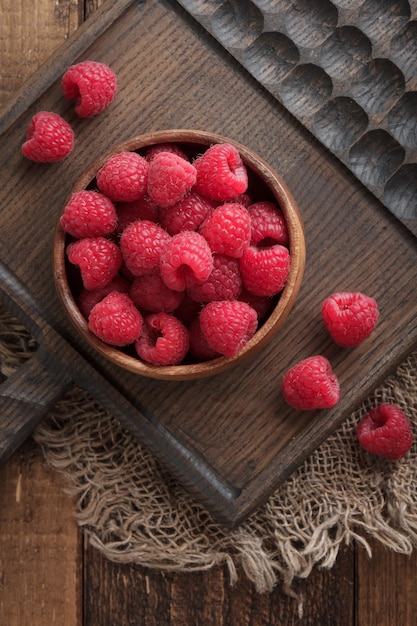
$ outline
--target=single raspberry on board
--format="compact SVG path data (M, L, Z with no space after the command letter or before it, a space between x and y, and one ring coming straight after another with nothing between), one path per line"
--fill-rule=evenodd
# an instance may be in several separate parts
M196 179L196 171L194 166L187 160L171 152L160 152L149 162L149 172L147 188L147 192L157 205L163 208L172 206L178 202L190 191L194 184Z
M115 74L111 68L104 64L99 62L87 60L71 66L67 69L62 78L61 82L61 86L64 97L69 100L75 100L75 111L78 116L86 118L96 115L104 110L113 100L117 91L117 83Z
M73 194L65 207L62 215L60 219L60 223L64 231L72 235L77 238L103 236L110 234L116 228L117 220L116 210L114 204L107 196L95 191L82 190Z
M53 112L41 111L32 117L26 132L26 140L23 144L21 149L24 156L29 159L36 162L57 162L67 157L73 149L74 145L74 133L70 125L59 115Z
M188 295L194 300L200 302L208 302L216 300L233 300L238 298L241 291L242 285L238 260L222 254L213 254L213 268L209 276L205 282L199 285L191 285L187 290Z
M145 157L148 162L152 161L155 156L161 152L168 152L177 155L185 160L189 160L187 156L183 150L177 145L174 143L168 142L166 143L162 143L151 146L146 150Z
M251 220L251 243L260 247L270 246L276 244L281 244L287 246L289 242L288 231L286 221L281 210L276 204L266 201L252 203L248 208L248 210Z
M116 292L112 292L94 306L89 315L88 324L90 331L103 341L111 345L121 347L134 343L140 335L142 329L143 321L142 315L137 309L127 294Z
M340 388L338 380L331 367L330 362L323 356L318 355L307 358L300 361L286 372L283 378L282 385L282 392L287 403L294 408L304 410L321 409L333 407L339 401L340 395Z
M356 346L368 337L373 331L377 324L379 313L377 302L371 297L359 292L339 292L330 296L323 302L321 312L325 325L333 340L339 345L347 348Z
M199 317L201 330L209 346L214 350L225 356L230 357L234 356L242 349L255 333L258 323L257 312L246 303L237 300L227 301L216 301L208 303L202 310Z
M195 191L211 199L221 201L235 199L238 195L247 192L248 182L247 170L236 147L227 143L216 144L207 149L203 154L194 161L194 165L197 171L197 178L195 186Z
M199 361L211 360L222 355L212 348L208 343L202 331L199 318L198 317L194 319L189 328L190 345L189 349L190 355Z
M262 248L251 245L239 260L243 286L252 293L259 296L272 296L280 292L284 287L287 280L290 268L290 255L287 247L277 244L270 247Z
M82 288L78 296L78 307L85 318L88 319L90 313L92 308L106 296L113 291L124 293L128 293L130 289L130 282L123 277L117 274L106 286L100 289L89 290Z
M108 159L97 173L96 178L97 185L99 190L110 198L113 202L131 202L143 197L146 193L148 177L148 163L142 156L135 152L129 151L123 151L112 156Z
M169 234L174 235L185 230L197 230L200 225L208 215L212 212L214 208L211 202L207 199L191 191L181 200L174 205L160 210L160 225L167 230Z
M156 365L175 365L181 363L188 351L189 347L189 334L188 330L174 315L162 312L148 315L145 319L141 335L136 342L135 346L138 356L146 362Z
M180 306L184 296L184 292L174 291L167 287L158 273L136 277L131 286L130 291L130 296L137 307L146 311L155 313L162 312L172 312Z
M146 195L141 198L131 202L121 202L116 204L116 209L118 221L117 228L117 232L120 233L131 223L138 220L147 220L157 223L159 220L159 210L156 204Z
M413 439L413 435L410 423L406 415L397 405L389 403L384 403L370 410L360 421L357 427L357 434L359 442L363 448L369 452L386 458L390 460L396 460L405 456L412 446Z
M120 245L124 261L127 268L133 275L138 276L148 274L159 273L159 266L161 254L171 239L170 235L161 227L157 224L148 220L139 220L131 223L122 233L120 239Z
M207 280L213 268L213 263L212 254L209 246L203 236L196 232L192 231L184 231L173 236L165 247L160 256L160 267L161 275L166 285L171 289L181 291L194 284L201 284Z
M244 206L236 203L224 203L213 210L200 226L199 231L206 239L213 253L221 253L236 258L240 258L249 247L251 236L251 223L248 211Z
M96 237L92 238L85 238L69 244L67 247L67 253L69 261L79 267L84 287L89 290L102 289L115 277L121 267L122 257L119 247L114 243L103 237Z

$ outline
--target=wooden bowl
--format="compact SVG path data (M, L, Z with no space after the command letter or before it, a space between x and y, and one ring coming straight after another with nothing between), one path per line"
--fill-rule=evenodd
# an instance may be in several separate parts
M94 188L94 181L96 174L110 156L121 151L140 151L152 145L169 142L177 143L188 154L199 154L215 143L231 143L238 149L248 171L249 185L254 201L268 199L277 203L280 207L285 217L289 234L289 246L291 257L290 273L286 284L270 314L239 353L232 357L222 357L203 362L193 362L172 366L157 366L148 364L118 348L107 345L89 331L86 320L81 313L76 302L76 287L71 281L66 255L67 236L58 221L55 231L53 249L53 264L55 285L62 304L71 321L84 338L97 352L116 365L143 376L159 379L172 380L187 380L211 376L225 371L253 355L265 345L281 327L289 314L299 290L305 266L305 241L302 223L296 203L291 193L282 179L263 159L250 149L228 138L208 132L193 130L164 130L134 137L112 148L86 168L74 185L67 199L74 193L87 188Z

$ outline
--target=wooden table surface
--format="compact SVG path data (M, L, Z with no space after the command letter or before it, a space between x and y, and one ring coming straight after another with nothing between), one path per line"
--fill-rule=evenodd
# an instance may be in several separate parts
M396 555L372 541L373 559L369 560L363 549L348 547L342 549L335 567L330 570L316 569L307 580L297 582L294 589L302 599L302 616L296 602L277 587L271 594L259 595L241 572L238 583L230 588L226 570L219 566L201 574L165 573L136 566L111 563L90 547L74 520L74 504L64 493L58 477L46 468L39 448L29 439L0 472L0 624L7 626L50 626L54 624L69 626L153 626L246 626L306 624L325 626L392 626L400 623L406 626L415 624L417 617L417 599L414 582L417 575L417 556ZM31 3L2 0L0 25L1 47L0 105L13 95L25 80L102 4L104 0L35 0Z

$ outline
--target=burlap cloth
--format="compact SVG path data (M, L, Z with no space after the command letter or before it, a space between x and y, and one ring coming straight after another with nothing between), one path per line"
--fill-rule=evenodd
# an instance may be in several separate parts
M415 433L417 428L417 352L412 354L384 384L344 422L342 427L325 441L315 453L239 528L229 531L214 523L207 512L186 493L112 416L83 390L75 387L60 401L36 430L34 437L41 447L48 464L63 476L65 490L76 498L76 518L89 537L90 542L108 558L117 562L130 562L166 570L189 571L204 570L226 562L232 584L242 570L260 592L269 592L278 581L288 589L295 577L307 578L315 565L330 568L335 562L340 546L355 541L371 554L368 538L372 536L396 552L410 554L417 542L417 442L404 460L389 462L366 453L358 445L355 433L356 423L368 409L384 401L399 404L410 418ZM32 337L5 311L0 317L0 353L2 374L6 376L36 349Z

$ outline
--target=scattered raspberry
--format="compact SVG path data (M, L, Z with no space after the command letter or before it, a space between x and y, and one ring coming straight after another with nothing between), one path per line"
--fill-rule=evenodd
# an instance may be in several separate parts
M177 291L183 291L188 287L195 284L201 284L207 280L213 268L213 261L210 248L203 236L196 232L192 231L184 231L172 237L161 254L160 259L160 267L161 275L166 285L170 288Z
M412 446L413 436L409 420L405 414L398 406L388 403L384 403L373 409L361 419L357 427L357 433L358 439L362 447L369 452L386 458L390 460L396 460L405 456Z
M116 210L118 219L117 232L120 233L131 223L138 220L148 220L157 223L159 220L159 211L157 205L146 195L136 201L128 202L121 202L116 204Z
M230 301L217 301L208 303L202 310L199 317L200 321L201 330L207 342L212 349L227 357L235 356L244 346L254 334L257 328L258 321L256 311L246 303L236 300Z
M117 274L106 286L100 289L90 290L83 288L78 295L78 307L85 318L88 319L90 313L92 308L106 296L110 293L116 291L122 293L128 293L130 289L130 282L121 276Z
M287 403L294 408L302 410L322 409L332 407L339 401L340 395L340 388L338 380L336 376L332 371L329 361L321 355L317 355L305 359L299 362L285 373L282 383L282 392Z
M109 197L113 202L131 202L137 200L145 195L147 188L149 166L146 160L136 152L124 151L111 156L97 173L96 178L97 185L100 191Z
M181 363L189 349L189 335L188 331L182 323L174 316L168 313L158 313L156 314L151 314L145 318L141 335L136 342L135 347L139 357L149 363L156 365L175 365Z
M142 316L126 293L112 292L93 307L89 316L88 325L90 331L103 341L111 345L122 347L130 344L136 341L141 333L143 322Z
M237 195L247 192L248 182L247 171L238 151L233 145L226 143L221 144L216 144L207 149L199 158L195 160L194 165L197 171L197 178L195 186L195 191L211 199L221 201L234 199Z
M247 208L251 219L251 243L259 247L263 247L278 244L287 246L289 242L288 232L286 222L282 211L272 202L263 201L252 204Z
M208 302L218 300L229 300L238 299L242 286L238 260L222 254L215 254L213 257L213 268L207 280L202 285L193 285L187 288L187 293L192 299L201 302Z
M250 292L246 288L242 288L239 296L239 300L248 303L257 313L259 321L263 320L270 312L274 303L270 296L258 296Z
M346 348L353 347L359 344L371 334L376 326L379 315L378 307L376 301L372 298L360 292L340 292L332 295L323 302L321 312L326 327L335 343Z
M167 232L157 224L147 220L132 222L122 233L120 239L120 245L124 261L128 270L134 275L138 276L146 274L159 273L159 266L161 253L166 247L171 238Z
M86 190L82 190L73 194L68 202L60 219L60 223L64 231L72 235L77 238L103 236L110 234L115 229L117 222L117 217L115 207L111 200L106 196L98 192Z
M261 248L251 245L239 260L243 285L247 290L256 295L263 296L271 296L280 292L283 288L287 280L290 268L290 255L288 249L280 244L277 244L271 247Z
M75 111L78 116L86 118L96 115L105 109L114 99L117 89L117 84L116 77L113 71L105 64L93 61L83 61L68 68L62 78L61 85L64 97L69 100L76 100Z
M105 287L116 275L121 266L122 258L120 250L117 245L103 237L97 237L93 238L85 238L69 244L67 247L67 253L69 261L74 264L79 266L84 287L90 290L101 289Z
M153 199L158 206L165 208L173 205L180 201L193 186L196 179L196 171L194 166L187 160L171 152L161 152L156 154L149 164L149 171L147 191L149 196Z
M70 125L59 115L53 112L41 111L34 115L29 124L26 135L26 140L23 144L21 149L24 156L29 159L36 162L57 162L67 157L73 149L74 145L74 133Z
M186 154L179 147L179 146L174 143L161 143L152 146L148 148L146 152L145 157L148 162L151 162L156 155L162 152L168 152L176 155L180 157L185 160L189 160Z
M201 329L199 318L195 318L191 324L189 329L190 345L190 353L197 361L204 361L211 360L222 355L212 348L208 343Z
M155 313L162 312L172 312L180 306L184 296L184 292L174 291L167 287L159 274L138 276L132 283L130 291L130 296L137 307L146 311Z
M236 258L240 258L249 247L251 236L251 226L250 217L247 209L241 205L234 203L227 203L219 206L215 209L211 213L201 225L199 231L206 239L213 253L221 253Z
M190 230L195 231L209 214L213 211L213 206L209 200L193 192L189 192L184 198L174 205L160 210L160 224L166 229L170 235L174 235L185 230Z

